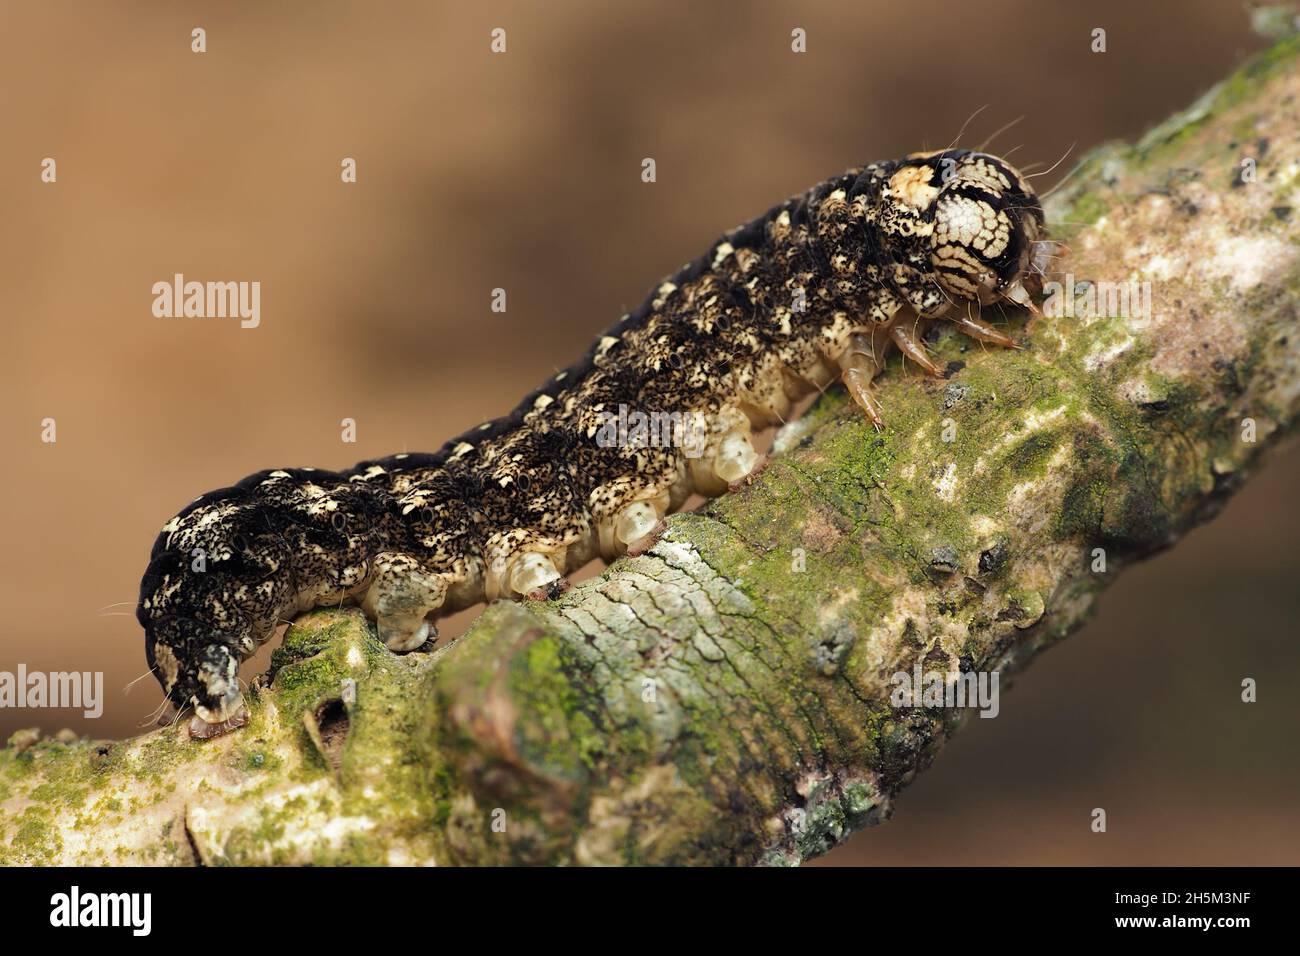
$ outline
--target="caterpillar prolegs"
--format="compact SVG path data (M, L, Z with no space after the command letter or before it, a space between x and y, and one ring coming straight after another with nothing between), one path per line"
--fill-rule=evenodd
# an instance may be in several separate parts
M196 500L162 528L143 579L137 617L145 629L148 661L173 704L195 708L190 733L210 737L247 721L236 669L285 621L310 608L356 602L376 621L380 638L395 652L418 648L432 635L431 618L487 600L557 596L568 574L598 556L607 560L650 546L664 517L694 492L712 497L745 480L761 463L750 436L788 417L795 401L840 379L879 429L884 422L870 385L895 345L929 374L939 374L919 340L927 324L943 318L979 340L1010 347L1013 341L978 318L979 305L1005 300L1030 308L1056 244L1044 238L1042 207L1022 176L1003 161L974 151L947 150L859 167L826 181L725 235L601 336L583 359L528 396L510 415L481 425L432 454L400 454L336 473L305 468L264 471Z

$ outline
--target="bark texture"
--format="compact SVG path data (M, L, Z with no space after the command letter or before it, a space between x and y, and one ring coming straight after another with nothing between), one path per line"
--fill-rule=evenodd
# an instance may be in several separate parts
M887 816L897 795L971 711L893 706L890 675L916 666L949 673L997 670L1006 681L1039 650L1082 624L1099 592L1124 568L1209 518L1295 420L1300 401L1300 40L1286 40L1136 143L1094 151L1048 205L1054 234L1068 242L1075 295L1061 316L1034 321L1019 352L992 351L946 330L931 344L952 374L936 383L897 365L880 382L889 429L878 435L838 389L780 435L774 461L750 487L675 519L651 553L619 563L551 604L491 605L464 638L431 654L391 656L357 610L312 613L290 629L266 687L251 694L252 723L238 733L205 743L188 741L183 726L116 743L17 735L0 755L0 862L12 864L429 863L726 864L799 863ZM1150 283L1149 309L1105 291L1101 283ZM1088 315L1089 282L1103 312Z

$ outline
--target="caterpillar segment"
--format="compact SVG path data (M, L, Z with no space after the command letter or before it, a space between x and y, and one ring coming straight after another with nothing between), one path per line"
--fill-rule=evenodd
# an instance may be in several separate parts
M753 424L750 417L739 406L731 405L720 410L718 414L710 416L707 433L698 452L686 460L692 491L707 497L714 497L737 485L756 470L760 462L760 456L754 447L752 438Z
M763 465L754 434L788 419L799 400L840 380L878 429L887 419L871 387L894 349L931 376L944 374L925 352L924 332L934 322L948 321L965 334L993 346L1014 347L1013 339L981 318L980 306L1005 303L1031 310L1045 273L1064 249L1044 237L1040 204L1018 171L994 157L961 149L867 165L834 177L724 235L600 337L583 359L530 394L507 416L478 426L431 454L402 453L336 473L303 468L262 472L194 501L164 526L154 545L137 608L150 667L177 708L192 708L191 735L210 738L248 720L237 669L281 625L313 607L358 604L375 622L380 639L396 653L418 649L436 635L435 618L484 601L557 597L571 573L597 557L608 561L652 547L667 516L695 493L715 497L746 481Z

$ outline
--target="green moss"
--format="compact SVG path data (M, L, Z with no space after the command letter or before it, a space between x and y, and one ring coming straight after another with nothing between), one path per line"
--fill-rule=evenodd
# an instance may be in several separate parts
M554 635L545 635L531 642L513 665L510 681L511 696L524 711L516 725L518 745L522 756L548 773L567 780L578 781L594 769L605 747L600 727L590 712L590 702L584 699L562 663L562 641Z
M54 862L63 845L62 841L53 825L49 809L43 806L29 806L16 818L17 825L7 847L0 846L0 865L17 865L48 864Z
M1042 476L1046 471L1047 463L1061 443L1062 435L1059 430L1035 431L1022 440L1012 445L1003 459L1006 466L1016 478L1023 479Z
M1102 518L1110 483L1102 478L1085 476L1072 483L1067 489L1053 531L1057 540L1072 537L1097 540L1101 535Z
M1067 214L1063 217L1070 225L1071 230L1075 231L1094 224L1109 211L1111 205L1096 192L1087 192L1079 195L1068 208Z
M252 774L267 774L273 777L278 777L284 768L284 760L277 754L255 744L249 748L237 750L234 756L233 764L244 772Z

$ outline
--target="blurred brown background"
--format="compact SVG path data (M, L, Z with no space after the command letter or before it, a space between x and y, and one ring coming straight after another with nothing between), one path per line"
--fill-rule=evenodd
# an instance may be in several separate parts
M104 670L108 706L98 722L65 712L0 712L0 733L35 723L113 737L138 733L160 696L152 677L122 691L145 668L141 634L130 609L157 528L192 497L268 465L335 467L405 449L432 450L458 431L505 410L718 233L847 165L950 143L973 112L965 146L1025 114L992 148L1019 163L1052 163L1075 141L1072 159L1039 184L1054 183L1083 151L1105 139L1139 135L1262 46L1236 2L1040 4L1035 2L673 3L5 3L0 8L0 262L2 443L0 668ZM1006 697L998 720L974 720L900 801L896 818L827 858L839 863L1300 863L1295 684L1300 674L1296 488L1300 453L1284 449L1214 524L1119 581L1091 625L1037 662ZM192 279L261 281L262 326L243 330L235 320L155 319L150 286L179 272ZM1258 678L1261 703L1238 703L1240 677ZM1108 809L1110 833L1090 834L1089 811ZM508 53L489 54L489 30L507 29ZM356 157L359 183L340 183L340 159ZM508 289L508 313L489 311L490 289ZM808 54L790 53L790 30L807 29ZM58 184L40 183L42 158L58 160ZM1109 52L1090 53L1090 30L1106 28ZM640 183L640 160L657 159L658 183ZM340 442L341 418L358 420L357 444ZM41 444L40 421L57 419L58 443ZM193 27L207 29L208 53L189 51Z

